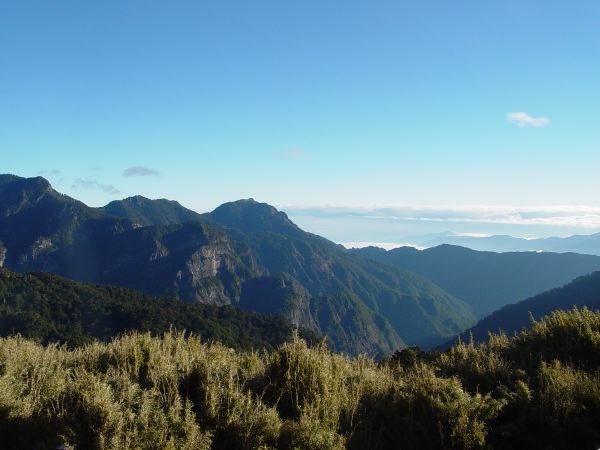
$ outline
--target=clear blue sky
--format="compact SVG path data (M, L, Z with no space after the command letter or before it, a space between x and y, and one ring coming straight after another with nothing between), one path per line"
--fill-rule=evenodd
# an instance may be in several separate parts
M600 205L600 1L527 0L469 1L147 1L34 1L0 2L0 133L1 171L27 176L45 174L59 190L94 205L133 194L177 199L196 210L208 210L227 200L250 197L278 205L402 205L451 207L455 205ZM134 176L124 176L125 170L134 167ZM507 113L524 113L509 121Z

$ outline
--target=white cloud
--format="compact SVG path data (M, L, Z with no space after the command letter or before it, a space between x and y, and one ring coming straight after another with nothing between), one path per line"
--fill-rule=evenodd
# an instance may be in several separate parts
M525 112L509 112L506 117L508 121L520 127L525 127L530 126L538 128L546 126L550 121L550 119L546 117L535 117Z

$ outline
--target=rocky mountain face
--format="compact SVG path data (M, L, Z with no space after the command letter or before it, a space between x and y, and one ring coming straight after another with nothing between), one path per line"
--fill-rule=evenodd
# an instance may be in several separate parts
M340 246L300 229L283 213L270 206L250 199L224 204L211 213L199 215L174 202L134 197L96 209L58 193L43 178L27 179L3 175L0 179L0 239L4 244L4 266L15 271L37 270L50 271L78 280L123 286L156 295L171 295L186 301L220 305L233 304L250 310L283 315L298 325L328 336L337 349L353 353L384 354L407 344L429 345L445 340L474 324L475 320L470 306L422 277L348 252Z
M4 266L4 262L6 258L6 249L3 243L0 240L0 268Z
M527 252L498 253L479 251L452 245L443 245L421 251L407 246L387 251L380 248L370 247L352 250L353 253L417 273L432 281L445 290L468 303L472 308L478 318L482 318L507 304L514 303L547 290L564 285L577 277L600 269L600 256L571 253L549 253Z

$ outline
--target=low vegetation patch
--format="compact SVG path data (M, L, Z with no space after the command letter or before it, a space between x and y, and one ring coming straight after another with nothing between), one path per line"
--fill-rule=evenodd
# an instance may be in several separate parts
M310 347L297 335L271 352L238 351L227 346L171 331L158 338L146 333L129 333L107 343L95 342L74 348L52 344L46 346L18 336L0 339L0 432L3 448L49 449L63 445L78 449L371 449L597 448L600 443L600 314L585 309L555 312L516 337L492 336L486 344L460 343L443 353L406 349L379 363L367 357L348 357L330 352L324 344Z

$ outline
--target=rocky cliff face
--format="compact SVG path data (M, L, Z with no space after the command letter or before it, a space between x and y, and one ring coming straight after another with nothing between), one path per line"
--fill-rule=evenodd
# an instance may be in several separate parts
M6 257L6 249L3 243L0 240L0 267L3 267Z
M176 273L173 293L183 300L192 300L201 303L222 305L239 303L243 280L253 273L258 273L257 269L251 259L244 261L239 258L230 242L224 238L214 242L208 243L191 254L184 264Z

